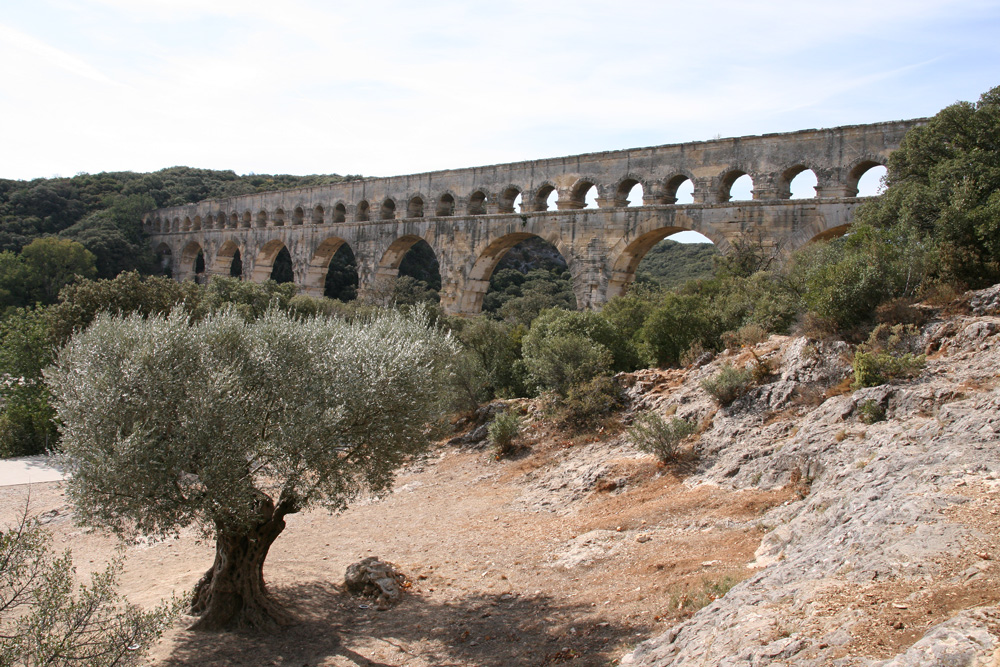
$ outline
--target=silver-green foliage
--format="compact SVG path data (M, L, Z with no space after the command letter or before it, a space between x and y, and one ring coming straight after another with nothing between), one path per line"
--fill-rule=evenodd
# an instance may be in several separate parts
M680 459L680 454L679 444L686 438L695 432L696 428L692 422L679 418L674 418L668 421L655 412L649 411L638 416L629 430L629 437L639 450L653 454L662 461L666 463Z
M122 568L121 559L116 559L103 571L93 574L89 584L77 585L70 552L58 555L51 549L51 539L38 522L25 516L18 524L0 531L0 665L31 667L40 666L86 665L90 667L124 667L141 664L147 650L180 611L180 601L175 599L162 603L153 609L145 611L123 599L117 591L117 580Z
M133 531L163 535L195 522L210 531L253 524L263 494L290 513L316 503L338 511L361 494L385 492L404 459L427 446L427 425L440 415L442 391L456 347L452 340L429 327L424 318L388 312L367 320L350 323L332 319L296 320L275 310L250 323L229 310L192 324L178 311L166 317L98 317L90 328L72 338L46 375L63 428L63 449L72 471L67 488L83 519L127 535Z
M490 441L493 445L498 458L508 455L513 451L515 439L520 435L522 424L522 419L520 415L512 410L508 409L497 414L487 426L487 433Z

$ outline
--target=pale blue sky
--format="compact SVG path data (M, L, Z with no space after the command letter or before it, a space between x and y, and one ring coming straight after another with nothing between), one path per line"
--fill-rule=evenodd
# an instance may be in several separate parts
M1000 2L905 0L826 2L630 2L493 0L328 2L295 0L5 0L0 8L0 177L20 179L116 170L148 171L179 165L262 173L349 173L381 176L659 144L927 116L956 100L972 100L1000 82Z

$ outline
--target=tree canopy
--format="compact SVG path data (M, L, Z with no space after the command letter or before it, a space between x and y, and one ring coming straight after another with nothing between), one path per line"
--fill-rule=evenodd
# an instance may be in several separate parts
M270 628L286 618L268 597L261 572L268 549L284 527L284 517L316 503L337 511L362 494L383 492L391 486L396 468L428 444L428 426L443 409L442 389L457 349L453 340L432 330L421 317L389 312L354 324L328 318L297 320L277 310L249 323L230 309L192 323L178 310L167 316L99 316L89 328L73 337L46 375L62 427L62 447L73 471L67 489L84 520L126 535L134 533L167 534L194 523L216 534L216 562L196 588L193 606L201 628Z
M988 285L1000 280L1000 86L983 94L977 103L960 102L947 107L930 119L926 125L911 129L905 136L899 149L890 156L884 195L858 210L855 222L882 227L904 225L936 243L940 259L942 276L948 280L957 280L971 287Z

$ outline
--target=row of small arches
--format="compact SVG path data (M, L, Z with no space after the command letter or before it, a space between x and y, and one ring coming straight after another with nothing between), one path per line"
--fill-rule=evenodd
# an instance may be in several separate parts
M391 196L374 205L364 198L350 210L344 202L335 203L329 213L321 203L310 210L298 205L289 212L284 209L235 212L164 220L157 216L148 223L153 233L215 229L259 228L309 224L346 223L350 214L353 222L462 215L457 210L459 202L453 193L447 192L428 202L421 194L411 196L401 208ZM626 178L612 187L613 196L600 201L599 186L589 179L580 179L562 198L554 184L548 182L531 192L512 185L492 197L483 190L475 190L465 201L465 215L474 216L490 213L520 213L524 208L525 193L530 199L529 211L545 211L557 207L561 209L580 209L604 206L622 207L644 205L646 193L643 183L634 178ZM799 165L784 172L776 194L780 198L802 199L816 197L817 177L812 170ZM752 177L744 171L734 170L721 177L718 198L720 202L748 200L752 198L754 185ZM665 182L655 198L655 203L674 204L691 204L694 199L694 182L687 175L679 175ZM860 196L876 195L885 170L880 164L861 164L848 187L855 188Z

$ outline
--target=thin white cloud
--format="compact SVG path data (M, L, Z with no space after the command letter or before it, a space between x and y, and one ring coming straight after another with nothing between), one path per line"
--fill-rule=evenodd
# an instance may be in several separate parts
M3 60L9 64L29 62L37 59L53 67L74 75L94 82L112 86L121 85L79 57L50 45L36 38L0 23L0 53L3 53Z

